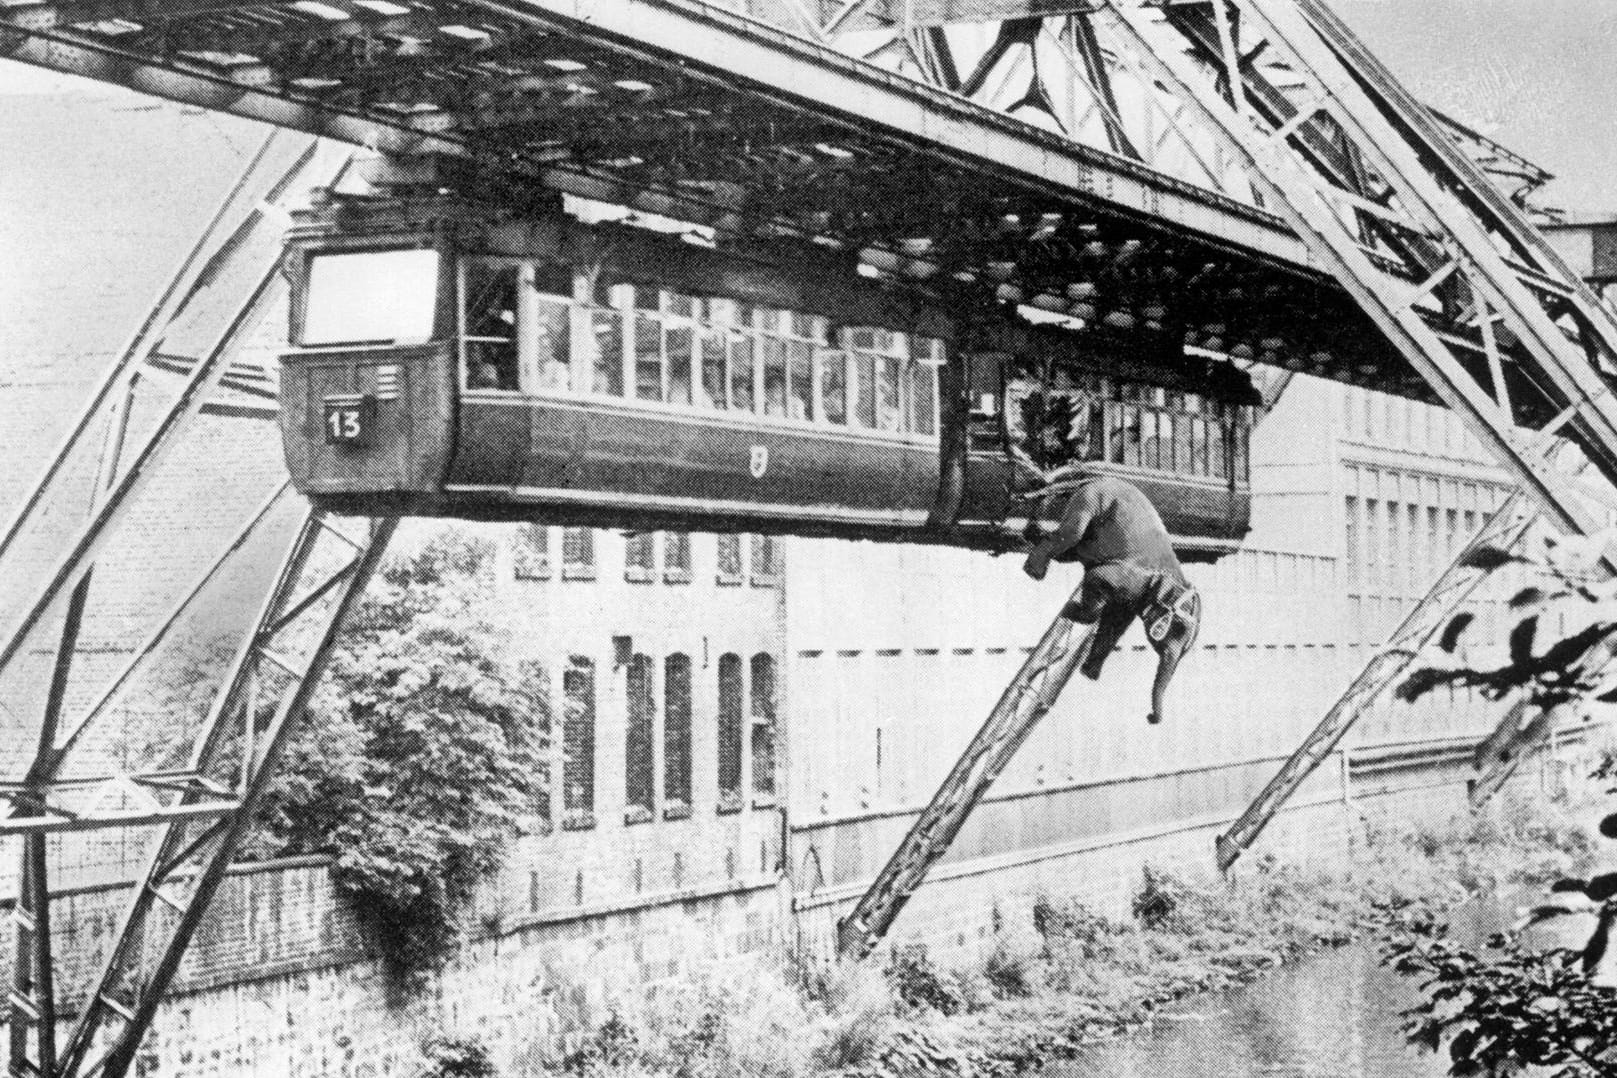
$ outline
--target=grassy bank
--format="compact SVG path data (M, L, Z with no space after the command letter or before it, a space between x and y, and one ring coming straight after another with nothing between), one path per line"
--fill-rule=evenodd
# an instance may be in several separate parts
M612 1018L566 1066L582 1078L806 1078L810 1076L1011 1075L1024 1073L1148 1021L1155 1009L1187 995L1239 985L1310 952L1347 943L1372 923L1374 902L1418 898L1442 904L1548 880L1589 857L1590 835L1573 817L1550 810L1507 805L1484 817L1467 818L1445 828L1388 830L1370 836L1341 872L1306 871L1268 859L1254 858L1235 882L1187 880L1160 869L1146 870L1127 920L1109 920L1070 900L1049 895L1019 909L1003 909L992 948L971 965L943 969L917 948L899 948L885 969L824 970L764 964L674 986Z

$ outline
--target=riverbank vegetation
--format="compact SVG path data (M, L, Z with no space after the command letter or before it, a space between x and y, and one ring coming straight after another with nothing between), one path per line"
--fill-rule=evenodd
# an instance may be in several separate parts
M1002 909L992 942L975 961L951 967L916 947L897 947L882 970L869 966L848 970L754 964L679 982L642 1005L628 1000L565 1064L579 1078L691 1078L845 1076L1009 1076L1027 1073L1148 1022L1161 1006L1191 994L1235 986L1318 949L1341 945L1374 928L1384 904L1422 903L1439 910L1472 895L1534 885L1574 869L1587 859L1591 841L1571 816L1512 805L1438 829L1380 830L1359 844L1344 870L1326 873L1256 857L1234 881L1194 880L1154 867L1143 874L1127 917L1106 918L1072 900L1043 896L1018 909Z
M1593 858L1541 882L1549 889L1514 927L1472 947L1453 939L1441 911L1422 901L1386 906L1386 962L1417 985L1422 1000L1408 1012L1410 1040L1445 1055L1451 1076L1547 1073L1559 1078L1617 1078L1617 880L1608 848L1603 864ZM1469 652L1463 644L1474 618L1467 611L1452 617L1425 662L1399 686L1398 695L1411 703L1438 686L1470 686L1491 700L1515 699L1524 710L1513 753L1546 736L1555 726L1617 702L1617 583L1609 574L1611 531L1569 541L1547 535L1517 551L1480 547L1465 554L1466 563L1488 574L1510 566L1525 578L1507 606L1516 615L1502 663L1487 651ZM1607 803L1597 830L1606 840L1617 839L1617 815ZM1617 776L1617 760L1608 752L1592 778L1610 784ZM1552 937L1533 927L1554 924ZM1546 645L1541 629L1559 636Z

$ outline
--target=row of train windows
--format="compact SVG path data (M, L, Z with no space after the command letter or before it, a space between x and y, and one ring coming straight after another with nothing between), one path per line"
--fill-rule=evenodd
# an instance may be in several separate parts
M655 818L678 819L691 815L695 793L695 723L698 719L691 656L674 652L661 660L636 652L625 667L624 764L624 806L626 823L642 823ZM750 786L754 798L767 801L776 795L777 682L775 657L763 652L746 659L735 653L724 653L717 659L711 714L702 719L714 723L714 771L717 812L732 812L742 808L744 787ZM564 828L592 827L595 821L597 767L597 673L594 659L573 655L562 673L560 798ZM551 793L547 788L540 805L541 817L552 819ZM540 683L547 683L543 669L530 665L528 674Z
M689 583L693 578L692 542L688 532L635 532L625 537L624 577L631 582L646 583L657 579L660 554L662 580L671 584ZM715 581L722 585L738 585L747 578L747 553L750 546L751 580L755 586L770 586L778 580L782 565L779 543L773 536L755 534L748 537L732 533L715 534ZM541 580L550 578L553 572L551 526L536 524L519 525L513 543L513 576L518 579ZM596 546L594 529L580 528L561 528L561 577L566 580L591 580L596 578Z
M1185 475L1248 478L1252 407L1213 400L1193 392L1140 385L1094 375L1070 387L1052 391L1012 383L1007 389L1007 419L1012 439L1042 468L1051 469L1079 461L1098 460Z
M607 282L569 267L526 260L465 259L459 284L462 369L466 389L593 394L841 427L933 437L937 432L937 370L946 358L942 341L883 329L847 328L834 334L823 316L676 292L655 286Z

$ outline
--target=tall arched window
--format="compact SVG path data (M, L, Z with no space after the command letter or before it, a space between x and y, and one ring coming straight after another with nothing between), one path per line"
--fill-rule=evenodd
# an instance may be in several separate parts
M675 818L689 815L692 792L692 722L691 659L685 654L668 655L664 664L664 732L663 739L665 816Z
M539 784L535 800L535 813L547 827L553 824L553 772L551 768L549 748L553 734L551 718L551 685L548 669L539 661L523 661L519 668L525 690L532 703L532 719L536 741L540 747L536 754Z
M751 659L752 705L751 745L753 780L753 789L756 794L770 796L775 795L776 694L775 659L770 655L760 652Z
M643 822L650 819L654 810L655 725L654 662L649 655L636 654L631 658L627 672L627 723L625 747L626 823Z
M582 656L572 656L564 673L563 760L563 791L564 827L588 827L594 824L595 710L595 669L593 660Z
M726 653L720 657L718 665L717 768L720 811L735 811L741 807L741 801L744 688L742 659L735 653Z

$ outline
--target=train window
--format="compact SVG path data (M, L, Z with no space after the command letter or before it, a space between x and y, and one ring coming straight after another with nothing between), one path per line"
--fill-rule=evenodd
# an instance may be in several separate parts
M730 392L730 406L734 411L755 412L755 399L753 390L755 379L756 342L750 334L739 328L729 334ZM751 317L743 307L738 312L738 318Z
M1229 409L1232 415L1233 467L1233 474L1243 480L1249 479L1249 448L1251 429L1251 414L1247 406L1233 405Z
M899 361L891 357L876 357L877 428L884 431L895 432L901 430L902 420L899 371Z
M664 330L668 386L666 399L671 403L689 405L693 403L693 328L689 325L666 325Z
M701 385L698 403L708 408L728 409L728 398L727 333L720 327L707 326L697 335L696 342L700 353Z
M944 361L944 349L941 341L917 337L915 341L915 353L908 365L910 410L908 428L912 433L933 436L937 433L937 371Z
M843 330L839 348L831 344L827 317L609 280L542 261L487 258L463 261L460 286L463 375L466 388L591 393L650 402L755 413L797 421L935 437L939 427L938 368L944 361L943 342L874 326Z
M854 424L867 429L875 429L876 421L875 356L866 353L854 352L852 359L853 406L851 410Z
M468 389L515 390L519 388L518 307L519 264L467 259L463 264L461 345L463 374Z
M440 258L434 250L396 250L322 254L310 258L300 340L303 345L312 346L375 342L426 341L433 332Z
M791 340L786 343L788 371L788 413L791 418L801 420L813 420L816 414L813 406L813 344L803 340Z
M664 400L664 375L662 351L662 320L640 308L643 290L636 288L636 310L634 314L634 347L635 397L642 400Z
M848 357L845 352L820 349L817 355L819 377L818 414L827 422L839 425L847 425L847 391Z
M592 389L597 394L622 396L624 392L624 339L621 314L615 310L595 307L589 311L589 344L593 353L593 368Z
M761 315L760 320L765 331L760 337L759 344L762 354L764 415L787 416L786 377L786 342L777 334L781 312L766 309Z
M564 300L548 296L538 296L533 311L535 368L537 375L537 384L541 389L566 390L572 387L571 346L571 306Z

